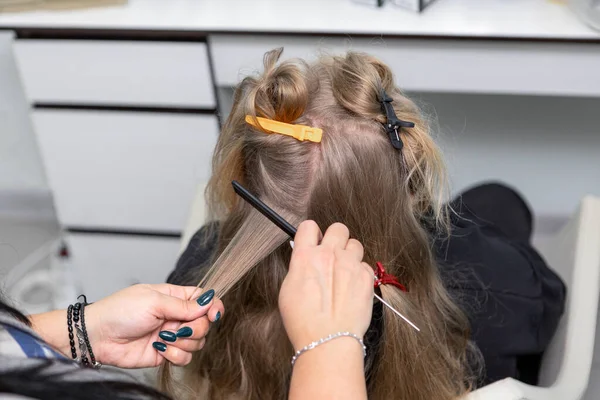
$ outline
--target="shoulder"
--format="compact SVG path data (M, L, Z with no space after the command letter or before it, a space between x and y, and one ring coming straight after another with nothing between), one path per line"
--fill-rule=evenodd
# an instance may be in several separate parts
M450 235L442 239L436 240L434 246L437 260L442 269L442 274L450 274L446 277L448 285L460 288L490 292L507 293L529 297L537 297L537 271L549 269L532 244L515 240L506 236L492 225L482 224L477 221L465 219L453 222Z

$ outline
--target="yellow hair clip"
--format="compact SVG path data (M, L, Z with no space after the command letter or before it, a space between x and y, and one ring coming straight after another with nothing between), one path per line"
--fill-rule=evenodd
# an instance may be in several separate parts
M291 136L300 141L304 141L306 140L317 143L320 143L322 138L322 129L303 125L285 123L260 117L255 118L249 115L246 115L245 120L248 124L260 128L273 133L278 133L284 135ZM258 125L256 122L257 119Z

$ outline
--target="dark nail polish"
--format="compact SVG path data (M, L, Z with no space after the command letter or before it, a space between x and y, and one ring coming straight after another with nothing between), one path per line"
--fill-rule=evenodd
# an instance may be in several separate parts
M206 305L213 299L215 292L213 289L211 289L201 295L197 300L197 302L200 306L204 306Z
M159 333L159 337L168 342L175 342L177 338L177 336L175 333L168 331L162 331L160 332Z
M167 347L164 343L158 342L153 342L152 346L157 350L161 352L162 352L166 351Z
M177 332L177 337L187 338L192 336L193 332L192 328L188 327L181 327Z
M221 317L221 314L219 310L215 316L214 322L218 321Z

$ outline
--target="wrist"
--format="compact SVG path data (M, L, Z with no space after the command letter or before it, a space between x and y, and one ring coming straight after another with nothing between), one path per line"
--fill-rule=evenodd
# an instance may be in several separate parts
M67 324L67 310L57 310L49 312L27 316L31 322L32 328L43 340L67 358L71 360L71 349ZM90 344L98 362L102 363L103 355L102 334L99 328L101 325L94 308L90 305L85 307L85 322ZM76 345L76 353L80 353L77 337L75 332L74 338Z
M341 337L335 340L325 343L301 355L294 365L290 387L289 400L295 400L312 398L343 399L367 399L366 382L365 383L363 349L358 341L351 337Z
M290 341L295 351L299 350L309 345L314 342L317 342L330 336L344 336L353 337L356 342L356 338L363 340L363 336L352 330L347 329L343 330L335 327L333 328L321 328L315 331L314 329L308 329L304 332L298 333L294 335L290 335Z
M302 362L308 364L315 362L326 362L330 364L339 364L344 365L348 362L355 365L357 361L361 364L364 364L365 351L362 342L351 336L341 336L321 344L313 348L304 352L297 357L294 366Z
M67 327L67 310L57 310L28 316L33 330L47 343L66 357L70 358L70 346Z

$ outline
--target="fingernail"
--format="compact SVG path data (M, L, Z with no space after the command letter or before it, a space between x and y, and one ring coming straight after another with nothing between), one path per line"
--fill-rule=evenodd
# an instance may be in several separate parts
M197 300L197 302L200 306L204 306L206 305L213 299L215 292L213 289L211 289L201 295Z
M215 316L214 322L218 321L221 317L221 314L219 310Z
M159 337L168 342L175 342L177 338L177 336L175 333L168 331L162 331L160 332L159 333Z
M164 343L158 342L153 342L152 346L157 350L161 352L162 352L166 351L167 347Z
M188 327L182 327L177 331L176 336L185 338L190 337L192 336L193 332L192 328Z

